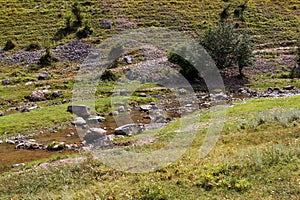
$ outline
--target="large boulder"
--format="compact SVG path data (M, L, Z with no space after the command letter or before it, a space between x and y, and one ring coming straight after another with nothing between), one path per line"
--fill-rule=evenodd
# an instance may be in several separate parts
M76 119L70 123L73 124L75 126L82 126L86 125L86 121L81 117L76 117L78 118L74 118Z
M141 132L145 130L145 128L143 124L126 124L128 125L124 125L119 127L115 129L115 135L123 135L130 136L141 133Z
M107 131L101 128L90 128L86 133L84 137L83 138L86 142L87 144L91 144L97 142L99 140L104 140L106 136L106 133Z
M84 105L75 105L71 106L68 106L67 111L72 113L80 117L87 118L91 115L91 114L88 107Z

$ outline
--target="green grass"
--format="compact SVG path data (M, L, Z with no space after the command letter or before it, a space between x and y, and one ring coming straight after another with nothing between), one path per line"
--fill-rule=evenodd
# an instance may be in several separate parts
M288 41L293 41L298 38L299 31L299 27L300 6L297 0L284 1L262 1L254 0L249 2L244 14L245 22L241 22L233 17L233 11L245 1L236 1L230 0L226 2L220 0L216 1L211 1L205 0L200 2L176 0L151 2L143 0L137 1L112 1L78 0L86 20L92 24L94 31L93 35L85 40L96 43L114 34L118 34L122 25L118 25L112 29L104 29L101 24L101 19L109 19L116 22L120 19L127 19L135 24L135 27L149 27L153 26L168 27L177 30L190 32L193 35L201 33L206 28L217 21L219 17L218 15L226 5L230 3L232 7L230 11L231 15L230 20L238 22L248 29L256 45L269 43L268 47L277 47ZM0 8L0 32L1 30L0 43L3 47L7 39L14 39L17 43L18 48L22 48L30 44L38 41L42 46L62 44L75 38L74 33L69 35L60 41L51 41L57 30L65 27L65 16L71 14L71 6L74 1L69 1L61 0L54 2L27 0L29 1L12 1L2 0Z
M105 166L99 160L95 160L91 157L86 161L79 164L64 166L50 167L46 170L42 169L22 171L17 173L7 172L0 176L1 185L0 192L2 199L18 198L29 199L61 199L146 199L237 199L297 199L300 194L298 183L300 165L299 138L299 125L284 127L280 126L275 122L256 130L241 130L236 126L244 120L250 119L260 113L265 113L269 114L278 109L284 112L291 110L299 109L299 96L275 99L257 99L240 102L227 110L227 122L218 143L210 154L204 159L198 158L198 149L203 140L203 131L199 131L196 138L184 156L167 167L150 173L134 174L116 171ZM170 133L178 128L173 122L158 136L164 138L164 133ZM157 141L164 145L172 135ZM151 144L142 150L152 149ZM226 127L233 127L229 132ZM209 119L204 116L204 121ZM236 125L234 129L232 124Z

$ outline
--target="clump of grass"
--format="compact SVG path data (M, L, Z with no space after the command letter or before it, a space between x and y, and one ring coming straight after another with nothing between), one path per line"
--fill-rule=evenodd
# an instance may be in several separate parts
M16 47L16 43L12 40L8 39L10 40L6 40L8 41L6 42L4 48L3 49L4 51L8 51L14 49Z
M53 62L58 62L58 58L53 55L49 47L47 49L46 47L46 51L45 54L42 55L39 60L39 64L42 66L48 66L52 65Z

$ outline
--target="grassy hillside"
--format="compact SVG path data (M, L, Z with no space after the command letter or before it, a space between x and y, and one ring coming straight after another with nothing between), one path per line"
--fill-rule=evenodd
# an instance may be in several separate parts
M202 143L205 130L198 130L197 137L183 157L167 167L151 173L135 174L120 172L106 167L101 162L90 157L85 161L72 165L67 165L36 169L29 169L34 164L27 164L27 170L16 172L4 173L1 177L0 195L1 199L112 199L298 199L300 194L299 185L300 161L299 130L299 118L293 117L295 111L299 111L299 96L287 98L277 99L252 100L236 103L234 107L227 109L227 119L222 135L213 151L204 159L199 158L198 150ZM147 152L165 145L172 138L177 127L175 122L161 131L156 143L140 147L128 147L126 151L135 150ZM205 123L208 119L203 112L202 122ZM131 138L131 141L138 140L138 138Z
M86 40L97 43L113 34L116 34L125 27L146 27L153 26L168 27L173 29L186 31L195 36L201 33L205 28L219 20L219 14L227 5L231 4L230 12L232 21L239 23L241 28L247 28L256 44L257 48L266 48L284 46L292 46L297 38L299 33L300 21L300 3L296 0L283 1L277 0L272 1L264 0L250 0L244 13L244 23L239 19L234 17L234 11L245 2L240 0L219 1L221 0L213 1L206 0L198 1L183 1L179 0L161 1L153 1L155 2L141 0L137 1L130 1L126 0L114 1L110 0L96 1L92 0L86 1L79 0L81 9L84 14L87 21L92 24L94 31L93 35ZM57 31L65 26L65 17L71 14L71 6L74 1L69 1L59 0L54 2L45 0L37 1L32 0L20 1L1 0L0 5L0 33L0 43L2 47L7 39L12 39L16 40L18 47L22 48L31 43L38 42L45 46L49 44L55 45L72 40L75 36L71 34L61 41L53 41L51 40ZM103 29L101 22L104 19L108 19L114 22L115 26L111 29Z

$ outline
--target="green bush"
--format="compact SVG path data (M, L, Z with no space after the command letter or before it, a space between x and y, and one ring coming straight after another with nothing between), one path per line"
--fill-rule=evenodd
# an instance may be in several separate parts
M221 22L215 27L210 28L205 34L203 38L201 43L208 52L212 58L215 62L217 67L220 69L231 67L238 64L240 74L242 77L242 69L246 66L250 66L252 62L252 56L253 58L252 50L252 46L251 42L249 38L246 34L238 34L231 24L225 22Z
M3 49L4 51L8 51L14 49L16 45L14 41L10 40L7 40L7 41L4 48Z
M186 78L189 80L195 80L198 76L198 72L193 65L179 55L175 53L171 52L169 53L168 54L168 60L172 63L179 65L181 69L180 70L179 72Z
M100 79L103 81L116 81L118 79L117 75L116 75L110 70L105 70L101 76Z
M86 38L87 37L93 33L93 31L90 25L86 24L84 27L79 30L76 34L77 38L82 39L82 38Z
M83 21L83 17L81 13L81 10L77 2L75 2L72 6L72 12L76 20L75 23L76 25L81 26Z
M39 60L39 64L43 66L48 66L52 65L53 62L57 62L58 60L59 59L55 57L51 52L50 48L46 48L46 53L41 56Z

